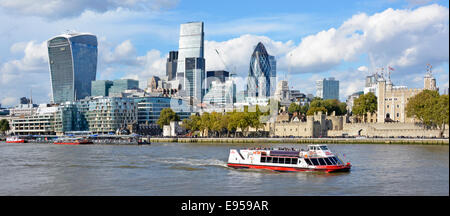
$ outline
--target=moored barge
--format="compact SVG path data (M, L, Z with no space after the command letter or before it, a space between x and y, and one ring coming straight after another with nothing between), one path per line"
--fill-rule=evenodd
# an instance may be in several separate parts
M94 143L90 140L86 138L62 138L55 141L54 144L67 145L79 145L92 144Z
M336 155L330 151L326 145L309 145L307 150L300 150L292 148L280 148L276 149L270 148L235 149L230 149L230 152L227 166L234 168L257 169L265 169L277 171L295 172L304 171L344 172L350 171L352 165L349 162L345 163Z
M14 136L12 137L7 137L6 139L6 143L24 143L26 142L25 139Z

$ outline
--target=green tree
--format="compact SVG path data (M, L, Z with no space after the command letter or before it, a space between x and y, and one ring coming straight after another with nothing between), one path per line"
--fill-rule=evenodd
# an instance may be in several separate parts
M440 95L436 106L436 110L434 113L433 117L434 121L441 130L443 132L444 132L446 123L447 124L449 124L449 95Z
M4 119L3 119L1 120L0 121L0 132L1 130L2 134L5 134L6 131L10 130L10 128L8 120Z
M301 108L300 106L295 103L291 103L288 108L288 112L291 114L295 113L296 112L300 112Z
M435 127L440 128L442 133L445 129L445 124L449 123L449 95L439 95L438 91L428 90L423 90L422 92L410 98L406 106L406 113L407 117L413 117L417 119L422 122L426 126L431 127Z
M180 119L178 115L171 109L170 108L166 108L162 110L160 114L160 118L158 119L157 123L162 129L164 125L169 125L171 121L179 121Z
M354 100L354 104L352 108L352 113L355 115L363 118L363 121L365 121L368 112L372 114L376 112L377 112L377 98L374 93L370 92L369 93L362 95L361 95L356 99Z
M318 110L317 108L321 107L325 109L328 115L331 115L334 111L335 113L335 115L342 115L346 114L346 104L344 103L342 103L335 99L331 99L323 100L319 98L314 98L311 102L308 109L315 108L314 110Z
M327 109L324 107L310 107L308 111L307 110L307 115L313 115L317 112L322 111L323 113L327 112Z

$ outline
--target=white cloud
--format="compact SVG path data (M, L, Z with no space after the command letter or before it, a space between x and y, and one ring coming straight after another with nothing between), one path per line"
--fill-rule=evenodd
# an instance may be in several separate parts
M126 40L120 44L115 47L113 51L111 51L107 48L102 48L101 53L102 60L107 64L114 63L118 63L132 65L136 64L136 49L132 44L130 40Z
M425 65L427 63L437 64L448 61L448 38L449 32L448 19L449 13L447 8L435 4L411 10L407 9L401 10L388 9L382 12L369 16L363 13L355 15L336 29L332 28L304 38L296 48L286 56L291 63L296 73L302 73L326 71L338 65L343 61L355 61L363 54L367 54L371 63L370 67L377 67L385 65L397 66L404 73L409 73L412 68Z
M33 91L33 97L34 101L43 102L48 102L49 100L48 95L50 87L50 81L48 67L48 57L46 45L46 41L37 44L34 40L29 42L22 42L12 45L10 51L17 53L23 53L23 57L19 59L15 59L1 63L0 64L0 92L2 92L0 99L3 105L11 106L18 101L18 98L25 96L30 97L31 91Z
M49 18L61 18L78 16L87 10L99 12L105 12L110 10L114 10L118 8L123 8L131 10L157 10L171 8L178 4L178 0L125 0L127 1L119 0L97 0L93 1L89 0L79 0L75 1L59 0L0 0L0 8L2 8L9 13L11 13L28 16L35 16Z
M246 77L248 74L250 59L256 45L260 42L262 42L266 48L267 52L271 55L278 57L283 55L293 48L293 42L289 41L285 42L275 41L265 36L248 35L242 35L242 36L225 41L220 42L214 41L205 41L205 48L206 70L222 70L228 68L228 70L232 71L236 68L236 72L238 76ZM224 64L216 52L216 49L220 54ZM280 65L277 61L277 67Z
M0 104L1 106L0 107L8 107L16 105L18 102L19 98L9 97L5 97L1 99Z

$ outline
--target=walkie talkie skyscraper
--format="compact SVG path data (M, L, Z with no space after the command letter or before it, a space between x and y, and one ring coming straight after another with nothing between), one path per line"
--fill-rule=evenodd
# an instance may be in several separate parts
M97 38L95 35L84 33L67 33L52 38L47 41L52 92L52 99L53 103L62 103L68 101L74 101L91 95L91 82L96 79L97 61Z

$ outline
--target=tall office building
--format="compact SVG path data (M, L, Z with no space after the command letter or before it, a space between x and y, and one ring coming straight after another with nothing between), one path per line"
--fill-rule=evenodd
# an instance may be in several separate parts
M128 79L122 79L118 80L114 80L113 83L113 84L109 90L109 96L118 96L123 92L126 90L137 89L139 88L139 82L138 80Z
M91 96L120 96L122 95L120 94L126 90L138 89L139 87L139 82L138 80L126 79L119 79L121 80L116 80L112 81L108 80L100 80L92 81L92 87Z
M52 92L52 101L55 103L62 103L68 101L72 101L84 98L91 95L91 82L96 79L97 59L97 39L95 35L84 33L67 33L52 38L47 41Z
M325 78L322 80L317 80L316 83L316 87L317 93L316 91L316 96L321 98L325 100L328 99L334 99L339 100L339 81L334 78L335 77L331 77L327 79Z
M214 81L220 81L218 82L224 83L230 77L230 73L227 71L222 70L219 70L215 71L207 71L206 74L206 85L207 93L211 87L211 83Z
M182 96L190 97L196 103L201 102L206 88L205 79L205 70L204 47L204 39L203 22L188 22L190 23L181 24L177 65L176 79L178 80L178 84L182 91Z
M178 51L170 51L169 54L169 58L167 58L166 67L166 71L167 81L171 81L176 78L177 66L178 55Z
M276 61L274 57L269 55L266 50L263 44L259 42L256 47L251 57L250 64L248 79L247 88L247 97L258 97L265 98L274 95L276 84L274 79L276 79Z
M91 90L91 96L109 96L109 90L113 84L113 81L105 80L94 80L96 81L92 81Z

